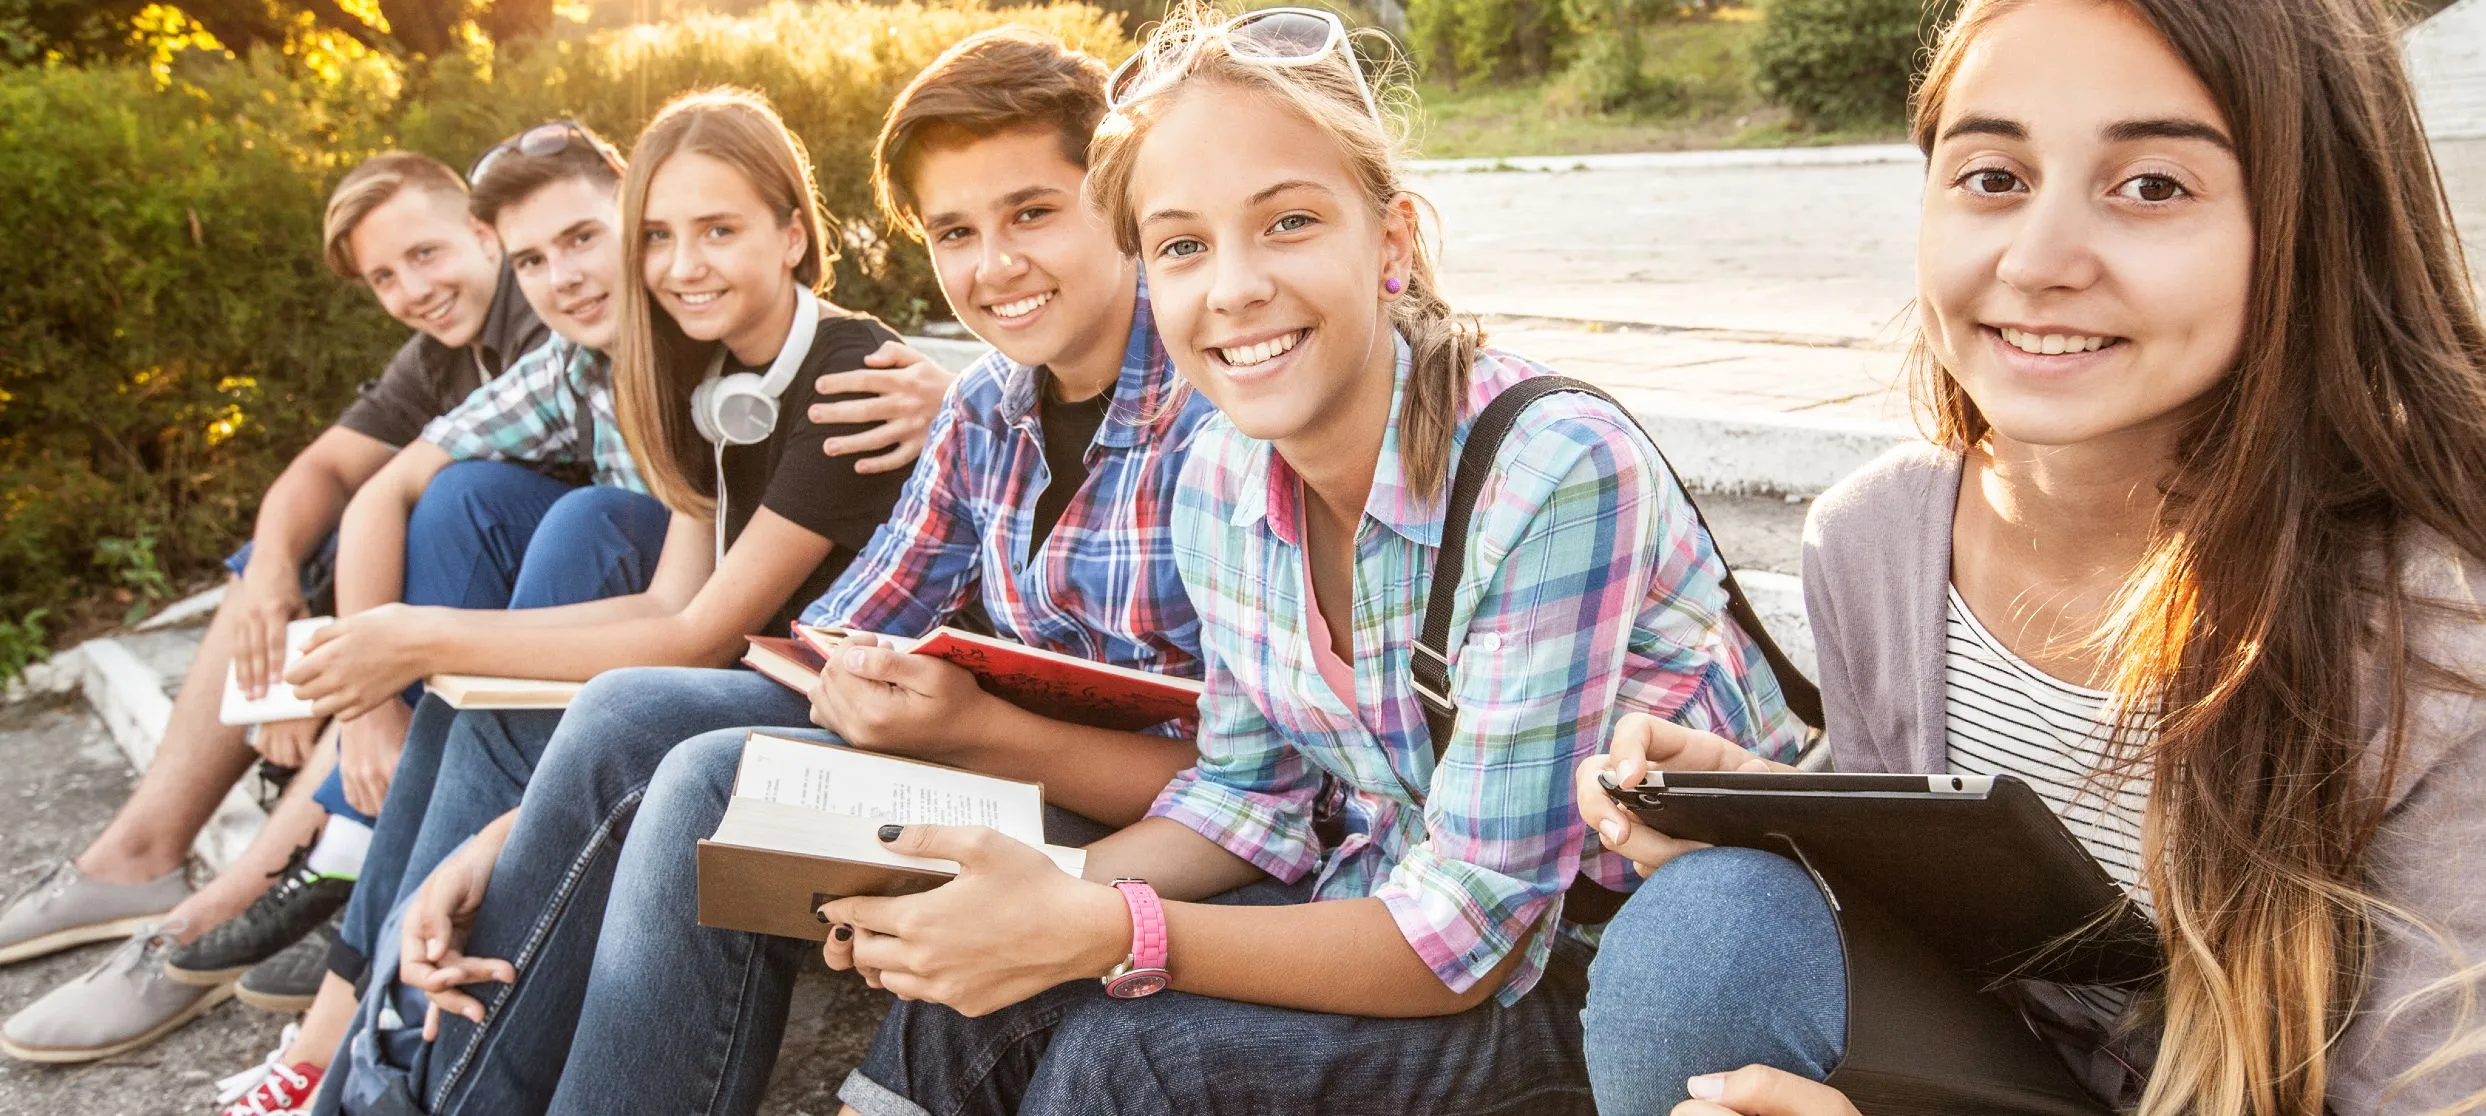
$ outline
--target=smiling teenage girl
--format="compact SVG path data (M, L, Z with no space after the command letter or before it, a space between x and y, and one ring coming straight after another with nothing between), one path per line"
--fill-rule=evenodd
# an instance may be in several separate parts
M1175 366L1225 414L1196 443L1173 514L1177 567L1197 609L1208 670L1197 768L1174 780L1141 822L1090 847L1090 881L1071 878L988 830L921 826L883 830L898 850L959 860L961 878L923 896L832 902L828 963L853 968L902 997L841 1097L857 1112L1067 1112L1584 1111L1575 976L1553 960L1585 944L1562 918L1563 890L1581 869L1620 885L1624 866L1598 852L1569 807L1568 772L1606 734L1617 701L1787 753L1797 730L1752 642L1724 617L1723 565L1630 419L1585 396L1556 396L1523 412L1484 483L1454 611L1465 642L1450 686L1462 709L1438 766L1410 670L1423 587L1441 543L1445 473L1479 408L1539 367L1484 349L1442 302L1378 112L1334 17L1278 8L1223 24L1179 14L1125 74L1094 148L1090 187L1126 251L1141 260Z
M2100 862L2154 911L2168 963L2161 985L2138 994L2015 984L2005 995L2100 1100L2152 1116L2185 1112L2287 1116L2472 1109L2486 1098L2486 1062L2456 997L2462 965L2486 959L2486 700L2486 339L2385 15L2365 2L1991 0L1970 4L1944 38L1916 109L1915 135L1930 157L1918 258L1927 393L1938 445L1896 452L1822 498L1808 527L1805 578L1837 764L1842 771L2012 773L2035 785ZM1608 807L1591 783L1601 759L1582 768L1582 810L1656 875L1616 920L1592 978L1589 1055L1602 1109L1615 1113L1675 1113L1848 1113L1847 1099L1813 1082L1841 1056L1845 1011L1838 940L1812 884L1789 862L1740 850L1682 851ZM1722 744L1636 718L1618 730L1612 759L1624 774L1716 766ZM1712 928L1764 920L1787 927L1774 951L1738 951Z

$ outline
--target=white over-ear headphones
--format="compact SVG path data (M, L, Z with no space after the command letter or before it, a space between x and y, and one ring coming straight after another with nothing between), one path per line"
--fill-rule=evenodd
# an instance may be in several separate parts
M692 390L690 408L695 428L706 440L717 445L750 445L765 441L772 433L779 416L779 397L798 371L816 334L820 313L819 302L810 290L796 285L796 309L789 335L764 376L748 372L720 375L727 354L721 345L705 379Z
M721 376L727 351L721 344L704 380L691 392L690 407L695 429L715 447L716 505L713 514L714 540L714 570L722 567L726 550L727 498L724 452L726 445L754 445L769 439L780 413L779 396L797 375L817 332L821 306L811 290L797 284L795 314L787 337L765 375L745 372Z

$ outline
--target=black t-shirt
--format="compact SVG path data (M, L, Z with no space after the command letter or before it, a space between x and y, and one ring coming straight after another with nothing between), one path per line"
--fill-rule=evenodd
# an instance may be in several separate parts
M1035 505L1028 560L1042 547L1088 476L1084 458L1111 406L1114 392L1109 388L1088 399L1072 402L1058 400L1059 382L1048 370L1044 374L1039 403L1039 423L1049 478Z
M357 396L335 423L399 449L416 441L429 421L454 409L487 380L496 377L521 356L549 340L550 332L528 305L512 271L504 264L485 320L473 345L452 349L417 331L391 359L379 378L359 385Z
M747 446L729 446L725 453L725 518L729 546L761 506L794 523L831 541L832 550L763 630L777 632L822 594L890 516L909 473L904 469L869 475L854 472L855 456L831 458L821 451L824 440L865 430L870 424L817 424L807 414L814 403L862 398L852 394L820 396L813 386L820 375L862 368L866 357L897 334L869 315L851 313L824 303L815 338L795 377L781 393L777 425L767 441ZM728 356L723 374L767 371L746 366Z

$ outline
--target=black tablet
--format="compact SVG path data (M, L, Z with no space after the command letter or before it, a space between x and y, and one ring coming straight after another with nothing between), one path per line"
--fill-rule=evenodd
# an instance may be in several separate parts
M1608 795L1655 830L1682 839L1778 852L1806 866L1835 906L1845 896L1868 903L1909 928L1937 952L1973 974L1992 979L2015 976L2079 984L2136 985L2152 978L2163 968L2155 932L2141 908L2124 893L2027 784L2010 776L1783 773L1650 773L1639 787L1620 791L1602 776Z

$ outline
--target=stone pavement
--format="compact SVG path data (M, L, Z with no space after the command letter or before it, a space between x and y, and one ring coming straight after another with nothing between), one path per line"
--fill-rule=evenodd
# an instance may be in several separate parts
M1566 171L1430 172L1412 182L1437 208L1445 234L1442 281L1454 305L1484 315L1494 342L1606 387L1637 408L1690 406L1887 420L1907 417L1899 384L1910 300L1922 164L1918 161L1718 164L1714 159L1667 161L1627 157ZM2476 269L2486 258L2486 138L2437 142L2436 154Z

